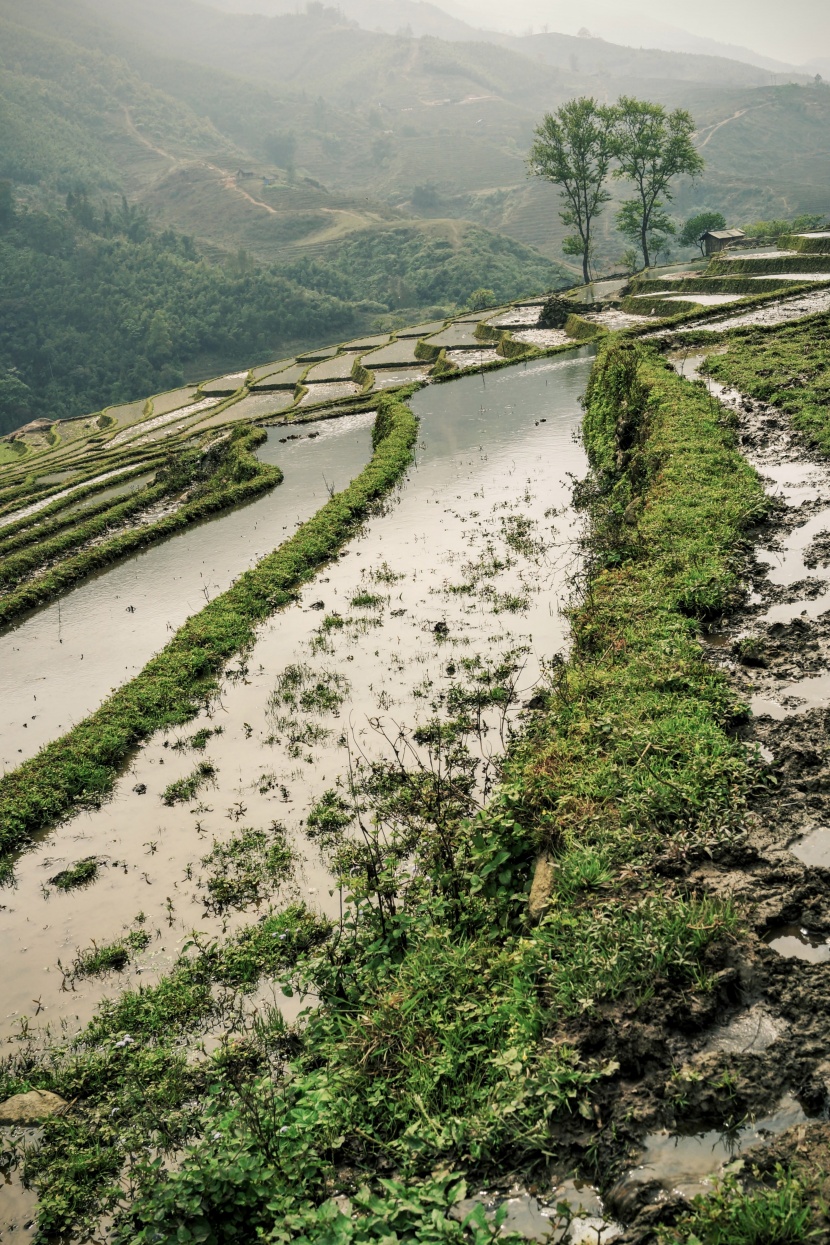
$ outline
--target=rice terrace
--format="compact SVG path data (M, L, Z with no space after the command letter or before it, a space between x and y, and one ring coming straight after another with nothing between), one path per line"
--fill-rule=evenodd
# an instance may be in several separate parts
M0 1242L441 1245L781 1245L830 1241L830 98L830 49L817 5L799 0L781 32L768 5L729 0L714 23L675 4L561 5L349 0L336 7L290 0L0 0Z

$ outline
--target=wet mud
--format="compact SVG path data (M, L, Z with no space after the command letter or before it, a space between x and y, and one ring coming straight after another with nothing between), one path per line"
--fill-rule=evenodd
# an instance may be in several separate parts
M713 621L703 644L707 659L727 674L747 712L737 731L758 762L758 781L740 833L708 845L698 859L666 857L665 872L702 891L732 899L743 914L750 935L720 964L718 987L705 1014L654 1016L650 1041L670 1046L672 1070L647 1045L648 1025L638 1023L640 1067L627 1092L630 1164L606 1195L607 1212L624 1223L624 1242L653 1241L658 1224L672 1223L738 1155L773 1170L773 1160L789 1163L827 1150L827 1117L830 1088L830 672L830 465L812 452L781 412L708 381L713 396L736 413L742 451L763 477L771 502L769 516L757 526L747 565L744 602L733 613ZM633 1028L626 1024L600 1048L631 1064ZM704 356L674 358L680 373L697 378Z

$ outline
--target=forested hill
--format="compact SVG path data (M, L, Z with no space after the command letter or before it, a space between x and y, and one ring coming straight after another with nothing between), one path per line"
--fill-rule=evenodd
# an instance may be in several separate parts
M88 199L71 194L65 211L12 210L7 182L0 222L0 435L35 417L67 418L236 366L251 364L320 342L343 340L388 319L396 304L409 306L404 319L430 309L454 307L475 288L478 275L485 270L503 298L559 282L558 269L515 243L470 228L459 246L434 234L414 234L407 228L357 236L329 259L308 257L281 269L255 262L243 252L216 263L204 258L193 239L170 230L154 230L143 213L126 203L115 211L97 214Z
M29 416L76 414L194 377L363 331L456 310L482 285L501 301L568 283L556 197L550 186L526 175L533 129L547 110L579 94L635 94L692 109L708 165L702 180L679 185L673 208L681 219L705 207L742 221L826 210L830 88L764 85L765 72L710 58L648 53L585 40L560 46L563 37L514 40L508 49L491 43L406 38L360 29L329 5L274 18L230 14L187 0L0 0L0 179L12 183L0 232L4 280L0 295L0 429ZM624 245L615 228L613 203L598 223L596 260L600 268L618 265Z
M181 381L389 324L459 307L485 279L500 300L560 285L567 279L561 268L521 243L462 222L420 221L363 196L335 196L310 179L282 171L267 201L235 173L253 161L242 132L228 133L185 100L161 91L128 63L129 45L72 3L56 8L37 0L25 10L26 26L9 19L16 6L0 3L0 266L0 434L35 416L69 417L174 385ZM190 88L206 98L213 82L229 103L231 117L241 118L251 95L247 127L261 132L268 109L272 126L279 113L272 96L213 71L193 69L186 75Z

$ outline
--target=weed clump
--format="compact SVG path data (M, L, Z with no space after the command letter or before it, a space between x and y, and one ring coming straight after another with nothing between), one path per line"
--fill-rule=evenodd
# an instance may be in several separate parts
M212 763L207 761L201 761L190 774L169 784L162 794L162 802L169 806L193 800L201 787L217 773L216 769Z
M274 821L268 832L246 827L226 842L215 841L210 852L200 861L206 872L199 884L205 889L204 904L209 911L219 914L231 910L241 910L251 905L257 905L290 876L294 861L294 856L287 841L284 828Z
M98 860L94 857L89 857L81 860L64 870L49 878L50 884L63 891L67 891L89 885L97 878L100 868Z
M658 1245L796 1245L819 1235L809 1190L803 1182L779 1164L775 1169L772 1183L764 1182L757 1171L747 1182L730 1173L718 1181L710 1195L695 1197L691 1213L682 1216L674 1227L658 1229Z
M97 976L113 971L121 971L130 963L134 956L147 948L151 941L151 936L146 930L132 930L121 938L111 943L99 946L95 944L89 949L79 952L75 959L69 976L73 979Z

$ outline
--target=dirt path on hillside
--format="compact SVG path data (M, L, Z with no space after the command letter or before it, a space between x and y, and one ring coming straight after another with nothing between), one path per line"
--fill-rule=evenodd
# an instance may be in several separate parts
M384 220L378 213L366 213L362 216L346 210L321 206L316 210L332 218L332 223L315 234L298 242L300 246L318 245L338 239L344 235L366 227L367 219L380 223ZM235 174L209 161L200 161L200 165L216 175L223 189L238 196L253 206L276 218L284 214L248 191L239 183ZM141 134L133 121L129 108L125 105L124 112L128 133L141 145L167 161L175 168L180 167L184 162L170 152L158 146Z
M168 161L174 165L178 165L179 161L175 156L154 144L142 134L136 127L129 109L125 104L124 111L126 126L129 134L144 147Z
M695 137L699 137L708 130L708 134L697 150L701 150L706 147L714 136L719 130L733 121L739 119L744 116L749 112L755 110L759 107L763 107L765 105L757 105L756 109L746 108L737 110L734 114L709 127L705 127L696 133Z
M262 209L272 215L280 215L278 211L263 201L256 198L239 185L234 174L208 161L201 161L202 166L217 175L223 188L240 196L254 206ZM178 157L153 143L142 134L135 125L128 107L124 106L124 113L127 127L129 134L144 147L168 161L175 167L183 163Z

